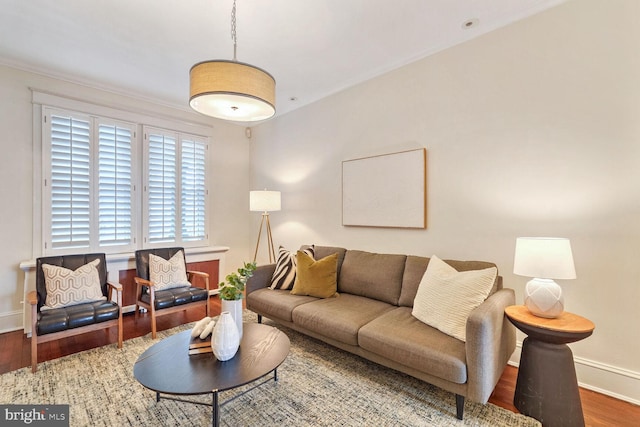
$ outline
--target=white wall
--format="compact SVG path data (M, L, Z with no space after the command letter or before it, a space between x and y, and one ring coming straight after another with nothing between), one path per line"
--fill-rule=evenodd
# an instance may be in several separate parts
M0 65L0 171L0 185L2 205L0 212L0 332L22 328L23 273L19 267L20 262L39 256L39 247L33 244L33 203L40 203L33 190L33 164L32 149L40 144L39 139L34 142L33 129L33 112L31 100L31 89L53 93L60 96L179 122L196 124L210 130L212 163L211 178L213 183L210 199L210 245L227 246L231 249L223 258L220 272L222 277L250 257L250 232L247 226L250 222L248 202L249 182L249 141L244 134L244 128L204 117L190 111L87 87Z
M640 404L640 345L638 340L640 289L640 189L640 31L636 21L640 13L640 3L635 0L585 0L570 2L402 68L256 127L251 148L252 187L282 190L282 211L271 214L275 242L293 248L305 243L340 245L355 249L497 262L506 286L514 288L520 304L527 279L512 274L515 239L519 236L563 236L571 239L579 279L563 282L567 310L590 318L597 326L592 337L571 345L576 357L579 380L585 385ZM419 147L428 148L428 229L420 230L341 227L341 161Z

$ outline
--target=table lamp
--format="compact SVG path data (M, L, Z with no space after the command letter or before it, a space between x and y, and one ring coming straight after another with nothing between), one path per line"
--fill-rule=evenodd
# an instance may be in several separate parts
M269 262L272 263L276 261L275 253L269 218L269 211L281 211L281 193L278 191L267 191L266 189L261 191L250 191L250 211L255 211L262 212L262 219L260 225L256 247L253 261L256 261L259 246L263 227L266 221L267 238L268 240Z
M527 283L525 290L525 305L531 313L537 316L547 318L556 318L564 312L564 300L561 287L552 279L575 279L576 275L570 243L569 239L563 238L529 237L521 237L516 240L513 274L534 278Z

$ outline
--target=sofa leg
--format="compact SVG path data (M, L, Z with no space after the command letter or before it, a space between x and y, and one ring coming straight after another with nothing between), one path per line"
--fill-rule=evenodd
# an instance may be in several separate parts
M463 420L464 405L465 397L461 395L456 394L455 396L456 400L456 413L457 419L462 420Z
M262 322L262 315L258 314L257 319L258 323L261 324Z

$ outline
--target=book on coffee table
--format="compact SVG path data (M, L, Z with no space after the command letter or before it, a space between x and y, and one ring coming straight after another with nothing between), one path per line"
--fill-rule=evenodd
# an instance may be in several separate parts
M212 353L211 340L211 335L204 340L197 337L191 339L189 345L189 355L201 354L206 353Z

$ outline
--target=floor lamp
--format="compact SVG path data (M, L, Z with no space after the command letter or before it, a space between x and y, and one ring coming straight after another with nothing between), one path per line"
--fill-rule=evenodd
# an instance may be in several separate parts
M256 247L253 261L256 261L259 246L263 227L266 223L269 257L269 262L272 263L276 261L275 253L269 218L269 211L281 211L281 193L278 191L271 191L263 190L261 191L250 191L250 211L262 212L262 219L260 225Z

